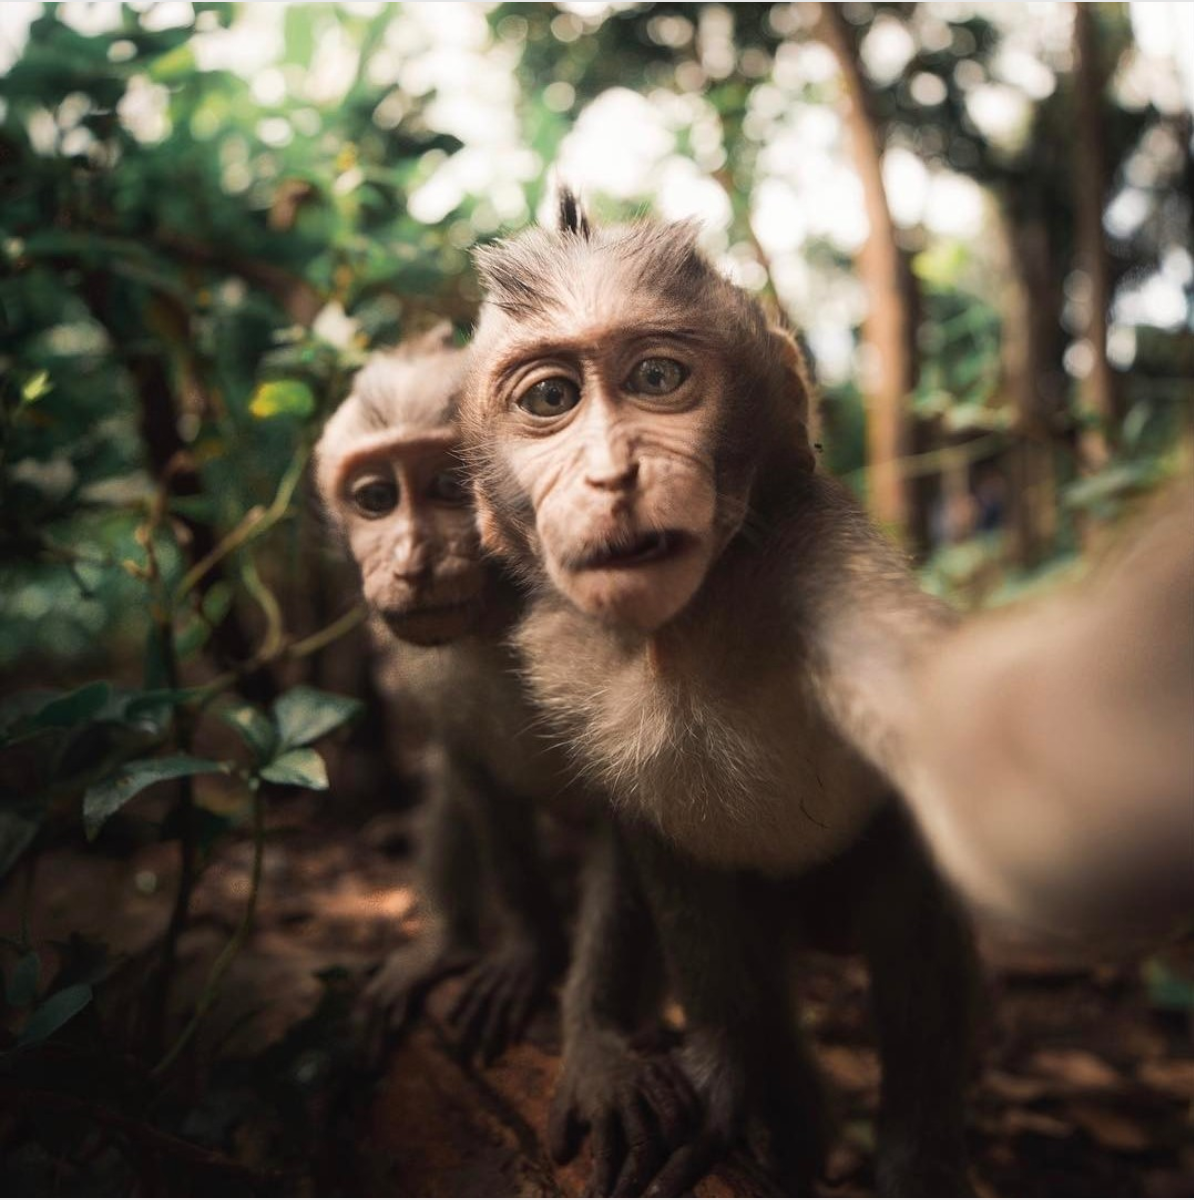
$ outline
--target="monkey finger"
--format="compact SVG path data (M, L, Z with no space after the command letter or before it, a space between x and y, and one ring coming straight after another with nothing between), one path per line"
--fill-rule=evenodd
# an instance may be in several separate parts
M581 1118L571 1090L558 1086L549 1111L547 1131L548 1148L553 1161L559 1165L565 1165L573 1160L579 1151L587 1126Z
M497 989L491 998L479 1037L478 1045L482 1062L486 1066L491 1065L503 1052L511 1042L510 1023L513 1002L508 984Z
M649 1070L641 1085L642 1091L658 1125L663 1142L671 1150L680 1145L689 1133L700 1126L700 1107L694 1093L685 1091L679 1082L663 1069L654 1065Z
M657 1175L644 1195L650 1197L676 1197L691 1191L710 1171L722 1154L722 1144L719 1138L703 1137L676 1151Z
M611 1194L615 1197L639 1196L666 1158L669 1148L662 1143L657 1125L646 1102L641 1098L637 1097L622 1109L622 1118L626 1141L626 1158L621 1172Z
M522 980L520 988L511 1005L510 1030L510 1043L522 1041L542 998L544 989L538 977Z
M467 1007L457 1018L454 1023L458 1036L458 1051L462 1061L471 1061L477 1056L494 1003L500 980L489 974L476 988Z
M625 1143L620 1120L613 1112L606 1111L594 1121L592 1128L592 1146L593 1162L587 1195L600 1197L609 1196L625 1155Z

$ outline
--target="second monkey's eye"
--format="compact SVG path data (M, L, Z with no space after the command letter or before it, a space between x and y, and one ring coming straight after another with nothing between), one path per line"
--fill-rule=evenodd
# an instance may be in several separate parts
M384 516L393 511L398 502L398 488L394 482L382 479L370 479L362 481L351 490L351 501L358 512L367 517L374 518Z
M553 377L541 381L528 388L519 398L517 402L518 406L533 416L547 418L561 415L576 407L580 399L580 388L571 380L565 377Z
M431 498L448 504L459 505L466 504L472 498L466 475L459 469L448 469L436 473L430 482L429 491Z
M628 389L638 394L650 396L664 396L674 391L685 381L689 373L688 369L680 363L672 359L660 357L651 357L643 360L636 365L631 372L627 382Z

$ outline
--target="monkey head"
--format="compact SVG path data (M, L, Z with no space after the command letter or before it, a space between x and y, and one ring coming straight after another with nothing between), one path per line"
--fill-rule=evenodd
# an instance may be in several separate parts
M400 639L422 645L446 643L471 630L480 614L486 580L471 493L458 452L459 440L454 411L465 355L451 344L451 326L442 326L424 337L374 355L355 377L350 395L328 421L316 450L316 480L327 512L344 539L361 572L365 600Z
M796 469L812 469L807 427L809 397L799 352L789 335L770 327L758 303L719 274L696 247L696 225L646 222L596 229L565 192L556 229L536 228L476 254L486 294L474 339L461 411L485 544L533 576L541 570L577 608L606 622L651 632L679 614L698 591L710 567L748 515L758 463L783 444Z

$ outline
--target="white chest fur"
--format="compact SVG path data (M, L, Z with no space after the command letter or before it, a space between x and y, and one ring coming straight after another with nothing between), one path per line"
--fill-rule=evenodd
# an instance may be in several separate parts
M641 639L622 641L570 610L544 606L523 626L518 638L536 700L573 747L580 768L598 780L619 808L654 821L662 831L696 857L717 865L763 867L778 874L792 875L829 858L852 843L886 790L857 756L833 733L800 677L800 664L778 655L761 670L757 662L748 672L725 672L696 653L679 662L660 661Z

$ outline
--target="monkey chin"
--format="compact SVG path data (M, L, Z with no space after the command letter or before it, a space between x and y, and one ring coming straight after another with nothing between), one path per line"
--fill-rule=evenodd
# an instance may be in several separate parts
M709 566L711 555L702 544L689 544L681 551L665 559L635 564L588 567L570 567L548 560L548 572L554 584L577 609L607 625L625 627L644 634L655 632L679 614L688 604L699 589Z
M430 647L444 645L455 641L471 632L476 626L479 616L479 604L465 602L457 604L384 612L383 617L390 631L400 640L417 646Z

